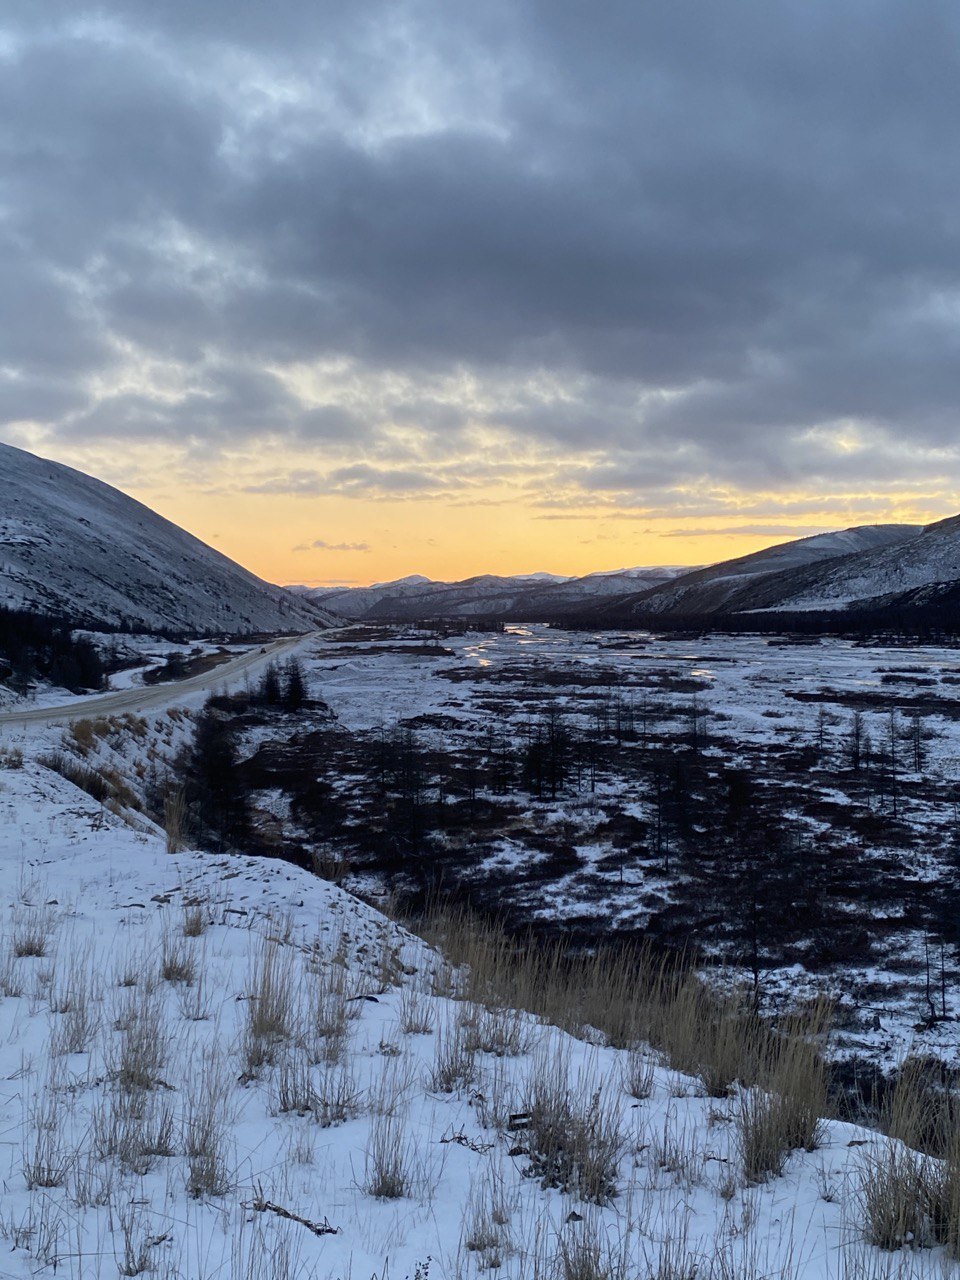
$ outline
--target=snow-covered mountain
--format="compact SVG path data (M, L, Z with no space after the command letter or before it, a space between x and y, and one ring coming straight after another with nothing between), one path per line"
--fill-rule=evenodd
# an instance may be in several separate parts
M573 579L542 573L509 576L483 575L452 583L432 581L417 575L365 588L316 588L305 593L318 605L345 618L367 621L412 620L433 617L468 619L498 617L514 621L527 621L564 616L600 600L647 589L668 581L685 570L671 567L652 567L599 572Z
M138 630L181 630L196 634L305 631L323 623L312 604L264 581L140 503L107 484L68 467L0 443L0 605L57 614L88 623L115 626L127 624Z
M925 530L921 525L870 525L798 539L685 574L668 583L608 602L609 611L622 615L709 615L785 605L791 594L805 585L842 578L843 566L877 563L893 568L907 556L907 550ZM863 596L880 594L865 579L860 585ZM858 590L851 586L850 598L856 598Z
M837 559L793 575L779 574L765 582L753 607L804 611L847 608L905 595L918 589L956 582L960 577L960 516L954 516L920 528L911 527L912 536L893 545L879 546Z

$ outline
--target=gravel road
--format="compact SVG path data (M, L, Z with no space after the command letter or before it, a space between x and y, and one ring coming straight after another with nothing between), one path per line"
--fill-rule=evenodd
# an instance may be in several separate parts
M22 708L0 713L0 726L19 727L53 725L93 716L129 713L136 714L178 703L187 696L225 688L242 676L252 676L271 661L280 659L314 638L315 632L308 635L284 638L261 647L256 647L200 675L180 680L75 699L67 704L27 709Z

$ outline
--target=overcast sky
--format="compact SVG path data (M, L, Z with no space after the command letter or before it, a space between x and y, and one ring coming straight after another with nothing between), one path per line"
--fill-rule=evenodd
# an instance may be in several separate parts
M5 0L0 18L0 438L79 465L133 492L272 578L362 580L417 570L443 576L493 569L580 571L626 563L700 561L837 524L936 518L960 509L960 164L960 7L948 1L609 0L601 6L555 0L415 0L411 4L308 0L125 0L85 10L81 0Z

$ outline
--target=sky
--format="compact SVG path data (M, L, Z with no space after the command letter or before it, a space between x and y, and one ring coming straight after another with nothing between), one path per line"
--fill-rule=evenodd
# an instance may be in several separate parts
M561 0L204 0L6 1L0 11L0 439L81 468L119 486L274 582L364 583L416 572L449 579L486 571L579 573L628 565L705 563L825 529L875 522L931 520L960 511L960 8L950 0L726 0L607 0L601 7Z

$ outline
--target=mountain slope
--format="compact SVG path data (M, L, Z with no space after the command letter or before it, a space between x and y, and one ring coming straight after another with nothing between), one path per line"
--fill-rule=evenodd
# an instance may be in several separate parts
M0 444L0 605L62 615L79 621L151 631L169 629L199 634L302 631L318 626L317 610L278 587L272 586L122 492L78 471L5 444Z
M796 610L843 609L889 597L902 596L933 585L953 582L960 578L960 516L953 516L918 530L913 537L902 543L846 556L795 575L778 575L765 582L752 607ZM740 607L751 607L742 601Z
M749 608L766 607L776 601L778 594L788 594L791 583L815 583L836 562L854 562L865 556L888 556L894 561L904 546L912 542L922 531L922 525L877 525L858 527L795 540L685 574L673 581L635 595L610 602L609 609L619 614L652 615L702 615L736 612Z

